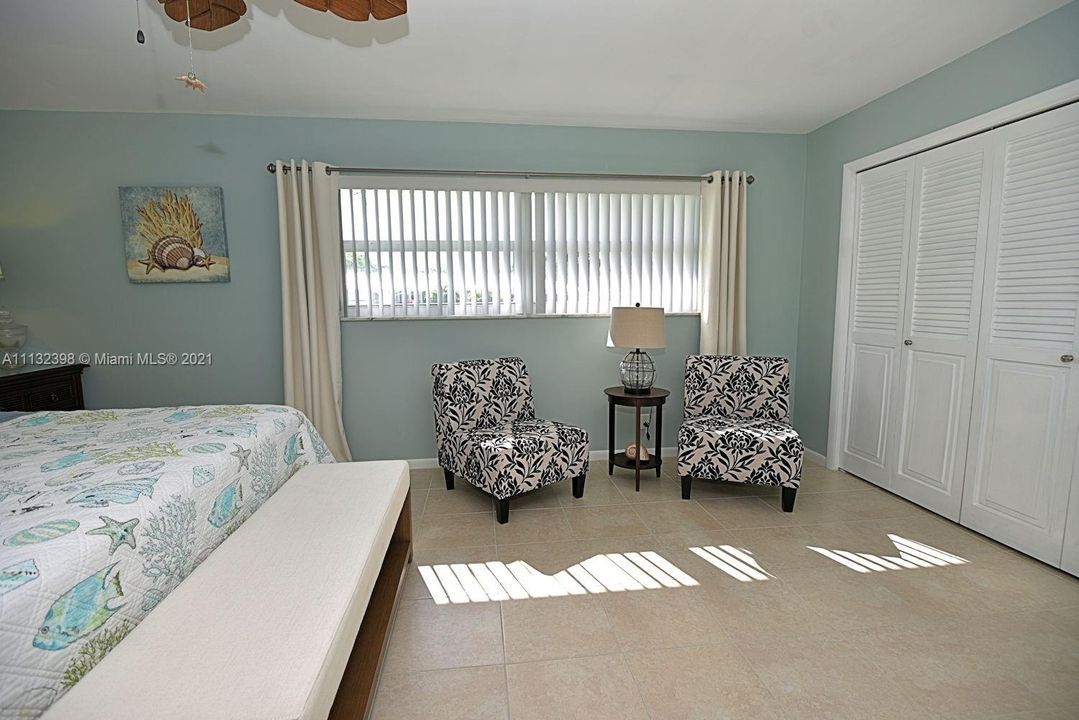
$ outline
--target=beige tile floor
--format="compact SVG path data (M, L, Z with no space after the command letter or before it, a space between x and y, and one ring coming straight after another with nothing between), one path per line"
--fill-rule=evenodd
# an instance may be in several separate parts
M440 471L412 472L416 551L388 647L373 714L378 720L513 718L663 719L686 718L933 718L1059 720L1079 718L1079 580L1023 556L852 477L809 464L793 515L780 512L778 492L763 488L695 482L693 502L682 501L672 462L663 478L644 477L639 495L627 471L608 479L605 463L592 463L583 500L573 500L568 481L513 502L509 525L497 525L490 499L461 482L453 493L445 491ZM495 602L435 604L416 566L521 560L550 575L599 554L654 551L695 579L696 586ZM805 548L809 546L895 556L889 532L967 559L964 565L858 573ZM772 577L764 581L739 582L688 550L705 545L745 548Z

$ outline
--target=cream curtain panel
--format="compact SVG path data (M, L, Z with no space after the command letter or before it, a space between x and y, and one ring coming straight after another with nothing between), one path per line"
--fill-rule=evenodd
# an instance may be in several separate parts
M351 461L351 455L344 432L342 413L342 382L340 336L341 270L341 241L337 205L339 188L337 175L327 174L325 163L289 162L276 161L276 173L279 219L283 326L285 403L304 412L313 423L338 461Z
M746 236L747 190L746 173L742 171L718 171L711 174L714 182L702 184L700 256L701 318L700 352L705 354L742 355L746 354Z

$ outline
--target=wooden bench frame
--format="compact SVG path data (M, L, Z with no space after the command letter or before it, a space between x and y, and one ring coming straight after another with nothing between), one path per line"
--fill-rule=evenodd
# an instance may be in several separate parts
M347 663L329 715L330 720L363 720L370 715L379 674L407 570L412 561L411 490L407 494L354 644Z

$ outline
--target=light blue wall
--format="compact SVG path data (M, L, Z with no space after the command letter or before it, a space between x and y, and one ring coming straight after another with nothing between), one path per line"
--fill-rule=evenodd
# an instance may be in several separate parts
M826 449L841 202L842 167L845 163L975 116L1079 77L1079 3L1072 3L1005 36L808 134L805 216L796 379L798 391L793 418L808 447L823 453Z
M346 425L352 447L368 447L371 457L433 457L433 443L425 433L431 428L430 369L432 362L512 354L524 358L533 381L538 415L573 422L589 429L593 449L607 448L607 406L602 388L618 384L617 366L625 351L606 348L607 318L574 318L570 319L502 319L437 321L347 322L344 326L344 356L349 364L345 384ZM657 385L673 390L680 388L685 355L698 350L699 318L681 316L667 319L668 349L649 352L657 366ZM680 389L670 397L664 413L664 445L673 446L682 408ZM617 446L630 442L633 428L633 410L619 409ZM369 373L378 382L369 382L363 377ZM417 428L421 437L407 437Z
M805 136L565 128L524 126L180 115L115 114L0 111L0 154L7 170L0 174L0 262L8 278L0 282L0 302L31 327L33 349L77 352L203 351L215 354L212 369L92 368L85 374L87 401L90 407L229 402L278 402L282 401L279 273L274 180L263 168L271 159L295 157L356 165L554 171L699 174L718 168L745 169L756 175L749 202L749 343L751 352L796 356L805 166ZM509 353L524 356L534 377L540 412L588 427L596 449L606 448L606 411L601 388L614 382L618 355L604 348L606 320L597 319L348 322L343 325L346 423L350 443L357 458L432 457L429 368L436 361ZM196 185L222 185L232 266L231 284L150 286L130 284L125 275L116 188L123 185ZM677 389L684 356L698 348L698 324L695 318L672 318L668 325L670 347L658 359L661 384ZM677 395L668 413L665 444L672 444L681 406Z

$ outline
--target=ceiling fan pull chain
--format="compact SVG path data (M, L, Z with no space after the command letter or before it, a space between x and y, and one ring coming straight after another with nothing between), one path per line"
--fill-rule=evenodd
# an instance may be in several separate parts
M193 78L195 77L193 57L192 18L190 8L190 0L186 0L187 18L186 22L189 45L189 76Z
M136 39L138 44L145 44L145 36L141 26L141 15L140 4L141 0L135 0L137 20L137 30Z
M189 70L187 74L178 75L175 79L184 82L186 87L203 92L207 90L207 85L197 77L194 70L193 49L192 20L190 9L190 0L185 0L186 10L186 18L188 39L189 61Z

